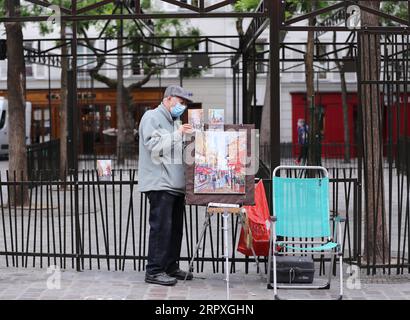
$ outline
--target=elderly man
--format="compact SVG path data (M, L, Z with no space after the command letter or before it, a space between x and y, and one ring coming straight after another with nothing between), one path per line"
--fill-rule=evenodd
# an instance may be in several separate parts
M189 123L180 125L179 117L184 113L188 103L191 99L187 91L179 86L173 85L166 88L162 102L156 109L147 111L142 117L139 128L139 151L138 184L139 191L147 194L150 204L150 215L149 219L150 227L148 257L145 282L163 285L175 285L178 279L192 279L192 273L183 271L179 267L178 262L180 255L183 230L183 217L185 186L185 178L182 157L182 147L183 135L192 133L192 127Z

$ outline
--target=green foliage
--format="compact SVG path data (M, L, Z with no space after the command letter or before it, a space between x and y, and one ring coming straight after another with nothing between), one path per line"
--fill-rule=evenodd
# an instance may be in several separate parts
M239 12L247 12L252 11L257 8L260 2L260 0L239 0L241 1L237 1L234 6L235 10Z
M405 2L401 1L389 1L387 2L385 1L381 3L381 7L380 10L393 16L401 18L407 20L408 18L408 4L405 0ZM397 23L394 23L390 20L383 18L382 17L381 22L382 24L388 26L397 25Z

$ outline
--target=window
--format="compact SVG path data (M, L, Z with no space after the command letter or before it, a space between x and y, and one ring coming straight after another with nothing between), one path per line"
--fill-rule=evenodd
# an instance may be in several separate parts
M199 4L199 0L180 0L181 3L183 3L195 6L197 6L198 8Z
M50 111L48 108L34 107L32 115L33 114L31 134L31 139L32 143L38 143L45 142L50 140L51 130L51 126Z
M321 79L327 79L327 74L326 69L328 69L328 62L324 61L318 61L318 64L317 64L319 68L317 75L318 78ZM327 50L327 46L323 44L317 44L316 47L316 54L319 60L323 60L327 59L327 54L326 56Z
M7 80L7 65L6 61L0 61L0 79L3 80Z
M179 71L178 67L177 58L175 57L167 57L166 60L166 64L165 75L171 77L175 77L179 75Z
M26 61L25 65L26 71L26 77L29 78L34 77L33 63L29 62ZM24 44L24 48L30 50L30 49L34 50L33 42L25 42Z
M144 73L143 70L143 66L142 59L134 55L131 60L131 66L132 74L135 75L141 75Z
M260 43L256 43L256 59L258 60L260 60L256 62L256 69L257 73L265 73L267 70L266 63L265 61L261 61L265 59L265 43L264 45L265 40L263 39L261 39Z
M86 71L92 69L96 65L94 56L92 54L92 50L87 47L80 44L77 48L77 54L79 55L77 59L77 66L79 70L78 74L79 78L83 78L83 79L88 77L88 72ZM83 56L86 55L88 56Z

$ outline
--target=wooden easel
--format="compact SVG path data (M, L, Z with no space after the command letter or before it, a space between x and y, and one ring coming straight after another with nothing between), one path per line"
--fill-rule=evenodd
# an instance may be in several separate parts
M222 224L223 235L224 241L223 256L225 259L225 268L227 295L227 300L231 299L230 298L229 281L229 258L228 235L228 220L229 216L236 215L241 215L241 222L245 221L244 220L245 210L238 204L209 203L207 207L205 219L200 235L199 239L196 245L194 253L190 261L189 266L189 270L192 270L193 263L199 249L207 228L209 225L211 216L215 214L222 214L223 219ZM186 277L184 281L185 283Z

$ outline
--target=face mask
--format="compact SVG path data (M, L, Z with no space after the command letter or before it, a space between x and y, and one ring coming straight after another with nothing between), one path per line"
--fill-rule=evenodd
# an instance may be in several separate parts
M173 107L172 107L170 112L171 112L172 117L180 117L183 113L185 110L187 108L180 103L178 103Z

